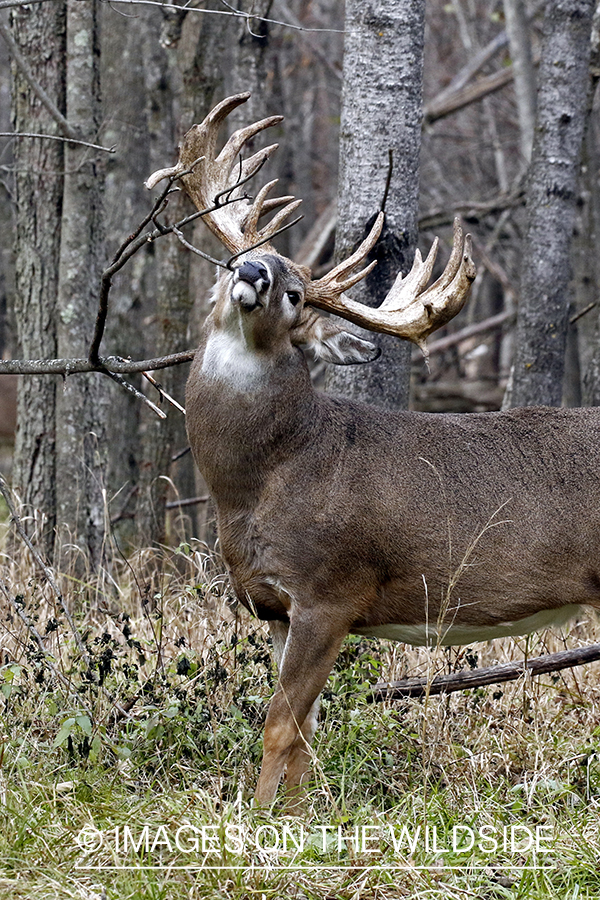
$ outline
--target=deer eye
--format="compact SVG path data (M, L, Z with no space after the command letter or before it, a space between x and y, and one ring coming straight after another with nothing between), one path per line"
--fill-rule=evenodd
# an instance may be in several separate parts
M295 306L300 302L301 298L301 293L294 291L288 291L286 293L289 300L292 305Z

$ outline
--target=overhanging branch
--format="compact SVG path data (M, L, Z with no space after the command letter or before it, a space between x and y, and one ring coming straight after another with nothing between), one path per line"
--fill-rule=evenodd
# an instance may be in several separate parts
M46 374L68 376L74 374L90 372L127 374L131 374L162 369L188 362L192 360L197 350L193 349L161 357L135 361L116 357L100 357L98 364L92 364L88 358L21 360L0 360L0 374L35 375L41 375Z

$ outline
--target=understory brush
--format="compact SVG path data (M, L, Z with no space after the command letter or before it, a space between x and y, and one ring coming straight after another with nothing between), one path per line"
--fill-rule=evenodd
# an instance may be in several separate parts
M264 718L275 683L267 629L235 605L218 557L200 545L184 543L174 549L146 550L93 573L55 573L59 597L27 549L5 549L0 559L0 898L276 898L281 897L391 900L398 897L600 898L600 710L599 664L447 696L376 703L369 696L375 682L487 665L600 640L600 631L593 613L563 631L448 650L417 649L349 636L323 694L310 791L304 817L286 816L282 794L271 811L251 807L260 764Z

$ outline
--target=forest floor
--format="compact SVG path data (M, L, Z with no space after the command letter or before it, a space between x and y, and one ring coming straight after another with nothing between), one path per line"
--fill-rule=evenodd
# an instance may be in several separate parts
M313 768L314 782L303 818L286 816L281 796L268 812L250 806L261 757L262 728L273 683L266 628L234 608L218 560L196 545L139 553L104 570L60 576L63 597L74 618L72 629L49 585L26 551L5 549L0 556L0 899L105 900L136 898L199 898L334 900L413 898L600 898L600 664L443 697L370 704L366 695L374 682L512 660L600 640L600 626L593 612L562 631L449 650L427 650L349 637L324 693Z

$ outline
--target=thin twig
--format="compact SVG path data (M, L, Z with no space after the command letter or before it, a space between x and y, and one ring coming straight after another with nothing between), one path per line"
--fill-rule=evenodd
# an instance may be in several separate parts
M47 134L37 133L15 132L0 132L0 137L13 138L37 138L58 141L75 144L102 151L113 154L117 151L114 146L109 148L96 144L80 140L76 140L73 138Z
M573 325L580 319L592 310L598 305L597 302L591 302L582 310L576 314L572 316L569 320L569 324Z
M167 418L166 413L156 405L147 397L141 392L136 389L133 385L128 382L119 374L103 369L98 370L104 373L127 391L147 405L163 420Z
M171 226L171 230L185 248L199 256L205 260L218 266L222 264L222 263L203 251L196 247L186 240L181 231L174 225Z
M146 370L142 374L155 388L158 392L161 398L172 404L172 405L184 415L186 415L186 411L184 407L169 394L163 388Z
M531 659L518 661L502 665L438 676L431 681L425 678L410 678L395 682L376 684L367 699L371 702L421 696L436 694L446 694L482 686L516 680L524 674L538 675L550 673L600 660L600 644L594 644L587 647L549 654Z
M158 0L110 0L115 4L138 5L147 5L167 9L171 9L180 12L195 12L248 19L255 19L263 22L297 30L307 32L344 34L344 30L325 28L311 28L265 17L259 16L241 11L234 11L207 9L200 7L187 6L183 7L173 4L162 2L158 2Z
M166 202L166 198L172 183L170 179L168 184L157 198L151 210L142 220L132 234L128 236L118 249L109 267L102 273L97 313L93 336L89 351L89 357L90 363L96 366L99 364L99 351L105 328L108 311L108 300L114 274L123 266L132 255L146 243L145 236L141 238L141 232Z
M61 113L55 104L33 75L25 59L7 26L0 21L0 34L6 43L15 64L33 91L58 125L66 137L73 140L79 140L80 136Z
M243 255L250 252L268 242L277 236L291 228L300 222L303 218L302 214L292 221L284 225L271 234L252 245L252 246L239 251L230 257L227 262L227 268L231 269L233 262Z
M207 502L211 499L209 495L181 499L180 500L170 501L165 504L166 509L171 509L182 508L202 504Z

